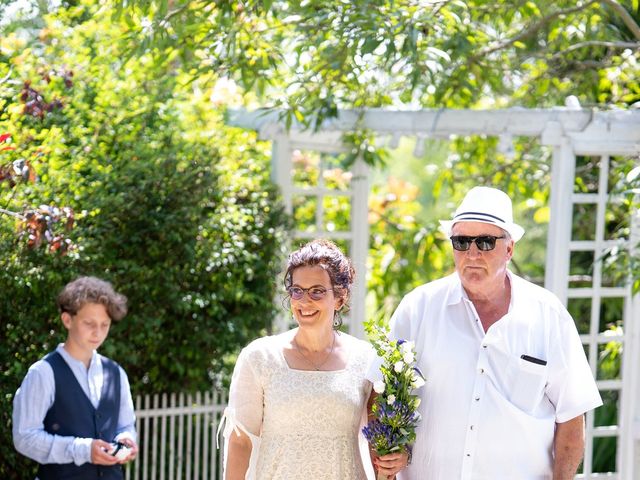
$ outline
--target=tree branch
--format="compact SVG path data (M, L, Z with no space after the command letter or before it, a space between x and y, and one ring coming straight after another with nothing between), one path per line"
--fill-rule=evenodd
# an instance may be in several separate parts
M615 1L613 0L592 0L584 4L574 7L555 11L544 17L539 20L513 37L501 41L495 42L482 50L477 54L470 57L469 62L475 62L480 58L488 55L496 51L504 49L508 47L516 42L529 37L544 27L554 19L560 16L574 13L585 9L599 1Z
M0 79L0 85L6 83L11 77L12 72L12 68L9 68L9 70L4 78Z
M185 4L171 11L169 11L161 21L161 25L163 23L168 24L174 16L181 14L184 11L189 7L189 2L186 2Z
M432 2L432 5L436 7L433 9L432 14L434 17L439 14L440 10L449 4L453 0L443 0L445 1L437 2Z
M564 68L556 70L559 72L565 72L565 74L569 74L574 73L577 71L594 71L610 67L612 65L606 61L586 60L581 61L574 61L568 62L561 66Z
M605 47L612 49L640 49L640 42L621 42L601 41L587 41L581 42L574 44L567 48L552 55L552 59L558 57L575 50L586 47L598 46Z
M9 210L3 209L5 208L0 208L0 214L3 214L24 220L25 218L24 216L18 213Z
M634 19L626 9L615 0L601 0L602 3L606 4L612 8L617 14L633 34L636 39L640 41L640 26L636 23Z

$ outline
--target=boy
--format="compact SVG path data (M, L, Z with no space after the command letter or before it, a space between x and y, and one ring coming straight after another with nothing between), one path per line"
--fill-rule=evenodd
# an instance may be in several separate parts
M67 340L53 351L31 366L14 398L13 421L13 439L16 450L40 464L38 475L39 480L75 478L120 480L124 478L122 465L135 458L137 451L134 410L128 380L125 372L118 364L96 352L108 335L111 322L121 320L127 314L127 298L116 293L110 283L94 277L81 277L66 285L57 298L62 322L67 331ZM112 455L115 442L121 442L118 455Z

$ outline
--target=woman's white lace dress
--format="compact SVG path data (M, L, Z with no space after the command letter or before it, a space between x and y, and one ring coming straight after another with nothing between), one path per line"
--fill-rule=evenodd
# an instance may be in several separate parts
M291 369L285 361L283 347L290 333L257 339L243 349L237 360L232 379L228 407L225 412L226 421L225 436L227 440L234 430L243 430L252 440L253 448L247 480L363 480L367 478L363 467L362 454L368 456L360 431L365 417L365 406L370 390L365 376L372 349L368 343L343 334L348 346L349 356L345 370L335 371L306 371Z

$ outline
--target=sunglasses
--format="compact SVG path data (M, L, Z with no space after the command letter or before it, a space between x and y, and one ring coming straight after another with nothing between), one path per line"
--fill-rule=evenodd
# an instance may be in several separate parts
M495 248L497 240L507 238L504 236L480 235L482 236L454 236L450 237L453 248L458 251L468 251L470 248L472 243L475 243L477 247L480 251L490 251Z
M287 292L293 300L301 300L306 292L311 300L317 301L323 299L326 295L328 291L334 289L326 289L322 287L316 287L304 288L292 286L287 288Z

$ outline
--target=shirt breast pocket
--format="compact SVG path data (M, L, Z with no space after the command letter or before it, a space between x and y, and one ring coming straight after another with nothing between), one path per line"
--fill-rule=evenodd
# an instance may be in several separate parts
M519 357L511 358L511 380L510 390L508 393L510 401L520 409L530 414L539 403L543 397L548 375L546 364L536 363Z

